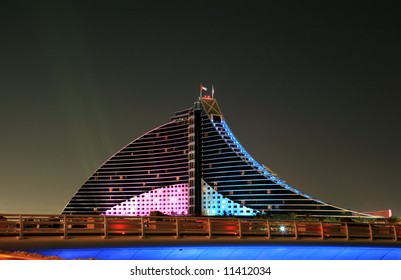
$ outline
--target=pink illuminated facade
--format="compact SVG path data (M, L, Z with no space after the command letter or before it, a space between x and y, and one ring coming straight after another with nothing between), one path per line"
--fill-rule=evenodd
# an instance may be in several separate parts
M156 211L169 215L177 216L178 215L188 215L189 206L188 203L189 199L188 184L179 184L170 186L163 187L141 194L119 204L104 212L103 215L124 216L149 216L151 212Z

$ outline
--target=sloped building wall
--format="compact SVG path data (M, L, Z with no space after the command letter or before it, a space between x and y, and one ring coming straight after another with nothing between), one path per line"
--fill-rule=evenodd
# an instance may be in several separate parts
M156 128L134 140L110 158L89 178L73 197L64 210L64 214L89 214L145 216L156 210L169 215L195 215L216 216L224 215L247 216L254 216L258 214L292 214L304 216L359 216L363 214L324 203L290 186L269 169L255 161L240 144L227 125L216 99L209 97L200 97L192 108L176 112L171 121ZM177 197L177 191L182 192Z

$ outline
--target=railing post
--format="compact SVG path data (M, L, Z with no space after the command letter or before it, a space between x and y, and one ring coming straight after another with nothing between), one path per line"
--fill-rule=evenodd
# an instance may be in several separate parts
M397 228L395 224L393 224L394 234L394 241L398 241L398 237Z
M174 238L178 239L180 236L179 222L179 218L178 217L174 218L176 219L176 237Z
M298 238L298 233L297 224L295 220L293 221L294 231L294 239L297 240Z
M372 242L373 238L373 232L372 225L373 224L369 223L369 229L370 239Z
M106 215L104 216L103 217L103 226L104 232L103 239L107 239L108 237L108 220Z
M68 238L68 224L66 216L67 215L63 215L63 234L62 239L64 239Z
M141 217L141 238L144 238L145 236L145 230L144 217Z
M242 237L242 232L241 221L239 217L238 220L238 238L241 239Z
M212 232L211 219L209 218L207 219L208 223L208 230L209 234L208 238L211 239L212 237Z
M19 236L16 238L21 239L25 238L24 237L23 235L24 229L24 221L21 214L19 216Z
M323 224L320 220L321 237L322 241L324 238L324 229Z
M267 232L267 239L270 239L271 238L271 234L270 223L268 219L266 220Z
M346 240L349 240L350 236L349 235L349 229L348 224L349 223L345 222Z

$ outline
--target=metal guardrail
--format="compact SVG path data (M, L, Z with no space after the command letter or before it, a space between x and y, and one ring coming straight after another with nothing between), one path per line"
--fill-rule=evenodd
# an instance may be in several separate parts
M210 238L218 236L235 236L239 238L257 236L266 238L317 239L341 239L345 240L354 239L381 240L390 240L397 241L401 240L401 224L379 223L324 222L289 220L284 221L250 218L243 218L185 217L172 217L168 216L158 217L97 216L69 215L33 215L11 214L0 214L0 238L6 236L14 236L21 240L26 236L59 236L64 239L73 236L85 236L92 235L107 238L111 236L130 236L135 235L142 238L155 235L164 236L173 236L177 238L192 236L204 236Z

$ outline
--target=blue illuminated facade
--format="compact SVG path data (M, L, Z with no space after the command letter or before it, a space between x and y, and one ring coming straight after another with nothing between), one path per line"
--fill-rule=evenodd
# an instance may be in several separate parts
M276 215L293 215L309 217L325 217L330 216L341 217L362 216L363 214L325 203L310 196L292 187L266 167L255 161L241 145L229 128L215 98L201 94L193 107L175 113L169 122L154 129L136 139L124 147L101 166L82 186L64 209L64 214L89 214L139 216L147 216L153 211L158 211L168 215L201 216L237 216Z

